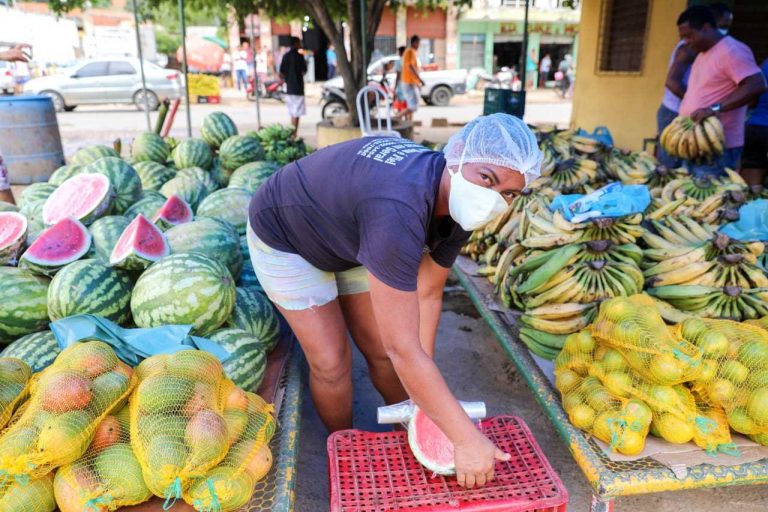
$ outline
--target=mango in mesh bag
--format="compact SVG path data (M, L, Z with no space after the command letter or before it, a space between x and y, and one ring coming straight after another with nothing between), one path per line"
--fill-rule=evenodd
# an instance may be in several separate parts
M700 347L704 355L703 365L705 369L692 386L710 402L720 406L725 410L729 424L733 430L749 436L756 442L768 446L768 331L752 325L726 320L690 319L679 324L680 336Z
M56 504L54 499L53 482L53 472L36 479L21 479L12 483L4 488L0 493L0 511L17 512L52 512L56 510Z
M229 450L225 458L202 478L194 482L184 494L184 500L197 510L205 512L211 511L224 512L237 510L246 505L252 496L256 483L266 476L272 464L272 455L268 445L277 427L273 416L274 408L257 395L233 387L227 397L224 410L224 418L227 425Z
M125 406L120 411L105 417L97 427L92 441L84 455L74 462L57 469L54 481L55 498L61 512L104 512L117 510L121 507L139 504L149 499L152 495L143 479L142 468L130 445L129 407Z
M167 499L167 507L178 500L193 481L203 477L226 456L229 446L228 428L223 415L226 399L233 384L225 378L221 363L212 355L202 351L187 350L168 355L154 356L143 361L136 370L140 381L130 400L130 412L131 444L140 463L146 484L153 494Z
M702 352L696 345L673 335L658 312L651 298L643 293L629 297L620 297L605 301L601 305L596 320L591 327L592 335L602 343L619 351L638 374L653 383L670 386L694 380L701 371Z
M15 409L26 396L28 391L28 386L32 373L30 367L20 359L12 358L0 358L0 429L6 426L11 418Z
M12 421L12 425L0 435L0 483L8 483L36 478L46 475L53 469L75 461L84 453L93 438L96 428L105 416L115 409L124 405L136 381L133 370L118 359L112 349L105 343L95 341L74 345L62 351L52 365L33 378L30 387L30 398Z
M651 409L641 400L631 398L623 390L623 385L617 385L617 381L629 381L631 369L617 351L598 344L587 329L569 336L555 362L555 385L561 393L563 406L573 425L590 433L610 445L612 449L626 455L636 455L643 450L652 418ZM597 376L611 375L611 379L602 382Z

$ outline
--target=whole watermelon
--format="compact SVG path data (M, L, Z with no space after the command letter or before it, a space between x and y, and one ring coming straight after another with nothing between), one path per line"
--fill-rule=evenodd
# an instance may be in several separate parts
M223 365L226 376L242 389L255 392L263 380L267 364L267 352L259 339L244 330L228 328L217 330L207 336L210 340L215 342L227 351L230 355Z
M83 171L83 167L79 165L72 164L59 167L49 178L48 182L55 185L59 185L71 177L76 175Z
M119 238L130 222L128 218L124 216L106 216L95 221L89 228L92 238L92 245L85 258L97 258L105 262L107 262Z
M244 330L260 340L266 352L270 352L278 343L280 335L280 325L279 318L272 304L267 296L253 289L237 287L236 292L236 300L232 315L227 319L226 326Z
M0 343L8 343L21 336L45 329L49 321L46 306L46 299L50 282L48 279L14 267L0 267L0 322Z
M228 186L229 180L233 172L223 168L219 158L215 156L210 172L211 177L220 189Z
M142 214L146 217L151 219L163 205L167 199L163 195L158 192L152 191L144 191L141 198L129 208L124 214L125 217L132 220L140 214Z
M70 163L81 166L86 166L104 157L119 157L118 153L113 148L102 145L96 145L84 148L77 151L73 156Z
M172 152L173 161L177 169L181 169L191 167L200 167L207 170L211 165L213 160L213 153L209 145L202 139L187 139L179 143Z
M238 134L238 130L235 124L229 116L222 112L213 112L204 118L200 132L203 139L213 148L218 148L225 139Z
M49 183L33 183L26 187L18 197L17 204L20 209L24 209L26 205L31 205L37 202L47 200L50 195L56 190L57 185Z
M232 312L235 300L235 287L233 278L225 266L213 259L199 253L181 253L168 256L151 265L139 278L134 288L131 298L131 309L135 323L140 327L153 327L170 324L192 324L194 333L203 336L213 331L223 324Z
M152 132L146 132L138 135L133 141L131 148L131 156L134 163L149 161L155 162L163 164L167 161L170 155L170 148L163 138L157 134Z
M239 287L249 288L264 293L264 291L255 273L251 259L247 241L247 235L242 235L240 238L240 251L243 258L243 267L241 271L240 277L237 283Z
M41 233L46 229L43 219L43 208L46 202L47 201L43 200L28 204L22 209L18 211L26 217L28 222L27 241L27 245L31 245L33 241L37 239Z
M234 170L248 163L264 159L264 152L258 140L254 137L237 135L229 138L222 143L219 149L219 157L224 168L230 170Z
M23 336L10 344L0 353L0 357L16 358L20 359L29 365L34 372L39 372L51 365L60 352L61 349L55 336L50 330L46 330Z
M207 195L218 189L218 185L214 180L209 172L199 167L191 167L189 168L181 169L177 171L177 176L182 177L192 177L198 180L204 185Z
M174 170L159 163L151 161L145 161L134 164L134 168L139 176L143 190L157 191L161 188L163 184L173 178L176 174Z
M204 184L197 179L191 176L176 176L164 184L160 189L160 193L169 199L173 194L183 199L194 211L199 204L207 195L207 190Z
M239 277L243 262L239 246L239 237L230 224L212 218L200 218L193 221L175 226L165 232L172 254L179 253L199 252L217 260L227 267L235 281Z
M125 324L130 318L131 279L126 272L113 268L101 260L94 259L78 260L59 271L51 282L48 292L48 314L52 321L69 316L81 314L91 314L104 317L119 324Z
M19 208L17 205L4 201L0 201L0 212L19 212Z
M196 214L199 217L206 217L213 218L228 222L236 229L239 235L245 234L248 220L248 211L251 198L251 194L246 189L230 188L225 188L214 192L206 197L199 205Z
M114 157L105 157L89 165L85 168L84 172L102 174L108 177L113 187L116 194L116 198L113 204L114 213L121 214L125 212L129 207L139 199L142 191L141 181L139 176L133 167L121 159Z
M252 162L244 165L235 170L228 182L228 187L246 189L252 194L273 174L280 168L275 162L262 161L264 162Z

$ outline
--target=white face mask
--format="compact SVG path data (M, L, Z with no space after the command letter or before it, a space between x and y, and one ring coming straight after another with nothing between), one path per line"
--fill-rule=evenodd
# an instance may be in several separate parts
M461 172L463 165L463 161L456 172L448 171L451 177L451 186L449 194L449 214L465 231L472 231L483 226L505 211L508 205L501 194L496 191L473 183L465 179Z
M726 28L718 28L718 30L721 34L725 36L728 35L728 29Z

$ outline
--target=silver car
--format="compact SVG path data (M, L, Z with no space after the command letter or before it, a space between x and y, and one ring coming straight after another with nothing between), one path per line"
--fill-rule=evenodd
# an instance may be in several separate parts
M94 104L133 103L139 109L143 110L145 106L145 92L142 85L138 59L128 58L107 58L84 61L58 74L32 79L24 85L24 94L45 95L51 97L56 111L71 111L79 105ZM179 73L145 61L144 68L147 87L146 94L146 102L150 110L157 109L162 98L176 99L181 95L181 77Z

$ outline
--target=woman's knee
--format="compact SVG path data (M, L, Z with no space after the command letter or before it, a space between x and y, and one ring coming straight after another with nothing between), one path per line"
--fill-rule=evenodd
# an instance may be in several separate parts
M331 358L328 353L314 361L310 359L308 362L310 367L310 371L314 379L328 385L337 385L342 383L346 380L351 381L352 360L350 349L338 354L334 354Z

